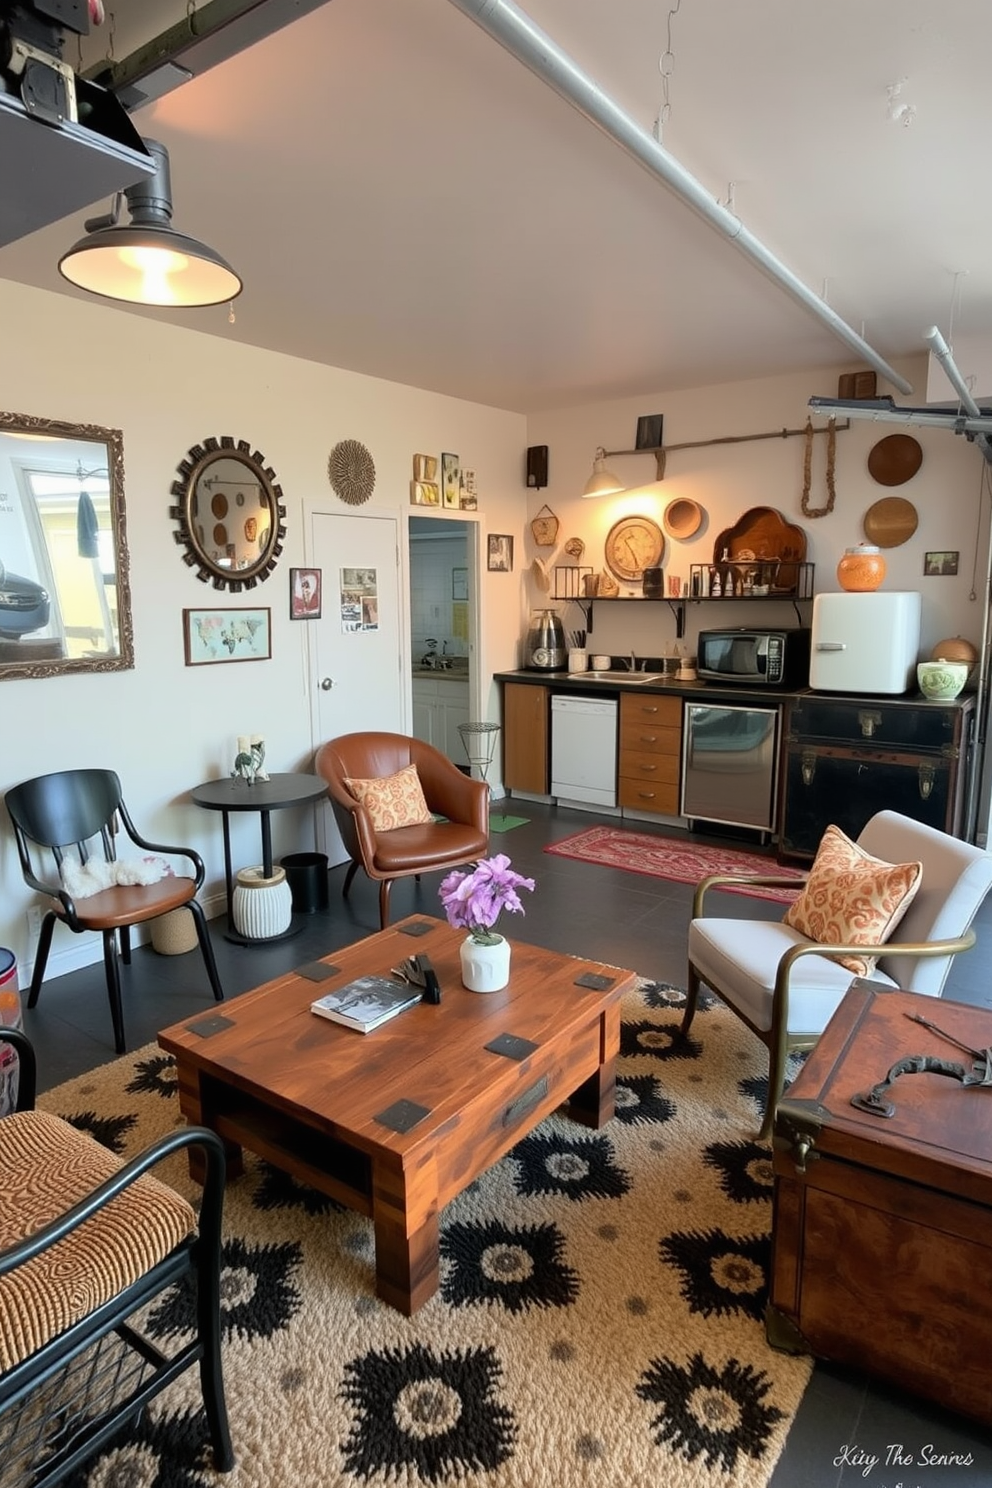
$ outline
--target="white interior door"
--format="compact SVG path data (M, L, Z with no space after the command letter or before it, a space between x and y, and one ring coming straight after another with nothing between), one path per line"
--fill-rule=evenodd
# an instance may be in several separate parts
M405 692L408 673L405 618L400 603L400 537L398 516L389 513L352 515L318 512L312 513L313 565L322 570L322 607L320 620L313 623L316 641L315 734L317 744L346 733L373 730L405 732ZM322 850L327 851L332 864L345 858L329 806L324 813Z

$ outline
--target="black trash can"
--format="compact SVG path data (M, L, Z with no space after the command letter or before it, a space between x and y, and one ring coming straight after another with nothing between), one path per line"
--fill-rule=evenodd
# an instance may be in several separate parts
M328 856L321 853L297 853L285 856L281 860L291 892L293 912L306 914L328 909Z

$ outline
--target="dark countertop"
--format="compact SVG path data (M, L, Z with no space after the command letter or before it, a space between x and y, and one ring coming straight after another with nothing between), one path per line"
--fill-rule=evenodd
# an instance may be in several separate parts
M588 679L595 674L570 674L566 671L519 670L494 673L495 681L550 687L553 692L587 695L630 693L665 693L697 700L702 697L718 702L748 703L761 707L799 698L858 705L868 702L942 709L964 707L975 698L973 692L965 692L951 700L931 700L915 690L904 694L883 695L818 692L808 688L790 689L742 685L735 686L707 681L680 681L675 678L650 683L628 682L617 679L599 682Z

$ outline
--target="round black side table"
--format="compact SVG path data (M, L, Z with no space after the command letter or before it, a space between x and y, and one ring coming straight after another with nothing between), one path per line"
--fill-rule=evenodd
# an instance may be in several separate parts
M231 852L229 817L230 812L256 812L260 814L263 871L266 877L271 877L273 868L270 815L272 811L304 804L326 796L327 783L316 775L299 773L272 774L268 780L256 780L251 786L241 778L228 777L205 782L190 790L191 799L200 807L222 812L228 925L227 939L234 943L247 945L261 942L239 934L235 931L232 912L234 881ZM301 931L303 924L295 924L279 936L267 937L266 941L286 938Z

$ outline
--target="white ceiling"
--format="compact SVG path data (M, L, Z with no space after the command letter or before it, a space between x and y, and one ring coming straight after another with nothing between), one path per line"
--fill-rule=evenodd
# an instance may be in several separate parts
M324 6L132 116L141 134L163 140L171 152L175 226L212 244L234 264L246 283L231 326L226 306L191 312L133 311L309 359L523 412L829 365L854 366L852 352L665 188L446 0L329 0ZM992 338L992 195L986 187L992 11L989 0L749 0L525 0L523 8L649 134L664 98L660 67L670 16L672 61L663 145L719 201L729 195L745 226L889 361L923 352L922 332L935 323L947 337ZM0 276L74 295L55 266L93 208L0 250ZM185 13L185 0L110 0L118 57Z

